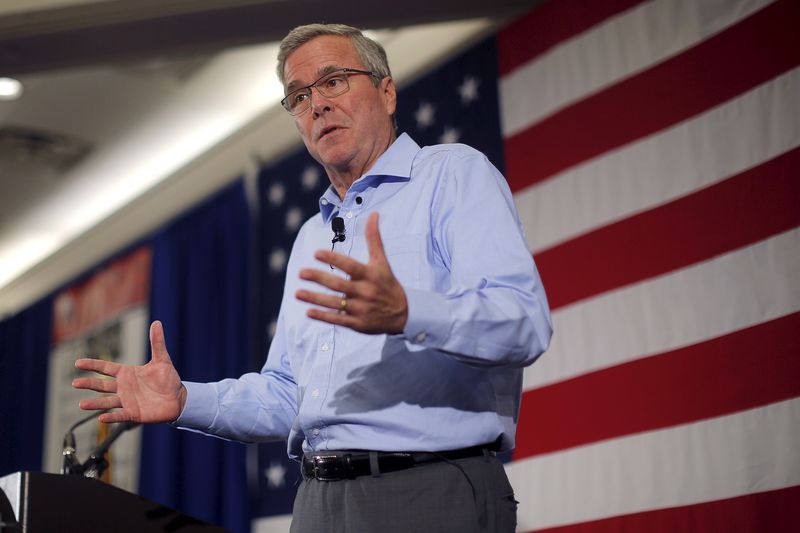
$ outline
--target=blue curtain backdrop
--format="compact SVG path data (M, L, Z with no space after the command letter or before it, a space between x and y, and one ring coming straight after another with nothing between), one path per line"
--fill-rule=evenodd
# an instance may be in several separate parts
M52 320L52 297L48 296L19 313L0 322L0 476L23 470L41 470L43 447L47 382L47 369L50 347Z
M182 378L191 381L215 381L228 377L237 377L249 370L249 319L250 222L243 183L238 181L156 233L151 242L153 249L153 271L150 306L151 318L163 321L169 353ZM142 495L238 533L250 531L244 445L175 429L165 425L144 427L141 460L140 491Z

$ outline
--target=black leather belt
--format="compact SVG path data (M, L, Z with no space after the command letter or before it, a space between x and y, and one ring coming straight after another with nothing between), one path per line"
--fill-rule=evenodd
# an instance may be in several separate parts
M379 452L357 451L338 451L305 453L302 462L302 470L304 477L316 479L322 481L335 481L354 478L371 474L374 470L371 466L371 453L377 462L377 470L382 473L403 470L422 464L441 461L446 461L496 454L490 448L492 444L441 452Z

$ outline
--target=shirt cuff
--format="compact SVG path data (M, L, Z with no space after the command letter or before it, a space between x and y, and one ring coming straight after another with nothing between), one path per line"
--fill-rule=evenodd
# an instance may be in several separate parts
M216 418L218 401L216 388L213 383L205 383L183 382L187 392L186 401L183 410L176 420L172 422L172 426L208 430Z
M405 288L408 305L408 318L402 335L410 342L432 348L441 348L445 343L449 335L450 329L449 311L446 300L439 294L434 292L410 288Z

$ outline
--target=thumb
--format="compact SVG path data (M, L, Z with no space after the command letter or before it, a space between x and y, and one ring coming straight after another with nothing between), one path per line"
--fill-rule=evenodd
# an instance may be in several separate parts
M380 234L378 222L379 220L379 216L377 212L372 212L368 218L365 230L365 236L367 243L370 263L388 263Z
M151 325L149 334L151 346L152 360L158 362L171 362L167 349L164 335L163 326L160 321L154 321Z

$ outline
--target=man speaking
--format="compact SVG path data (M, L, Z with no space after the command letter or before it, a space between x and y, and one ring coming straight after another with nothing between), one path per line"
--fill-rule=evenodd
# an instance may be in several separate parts
M160 322L151 325L152 360L139 368L93 359L80 359L75 365L116 379L78 378L73 386L109 394L81 401L82 409L115 409L100 416L101 421L169 422L178 427L245 442L288 439L288 454L300 461L304 477L295 502L291 532L512 532L516 523L516 501L496 452L513 449L524 369L547 348L552 330L546 299L505 179L482 153L460 144L420 148L407 134L395 135L396 88L382 47L350 26L314 24L295 28L281 43L277 71L285 89L284 108L290 113L309 153L326 169L331 185L319 200L319 212L304 224L293 246L275 335L262 371L214 383L182 382L168 355Z

